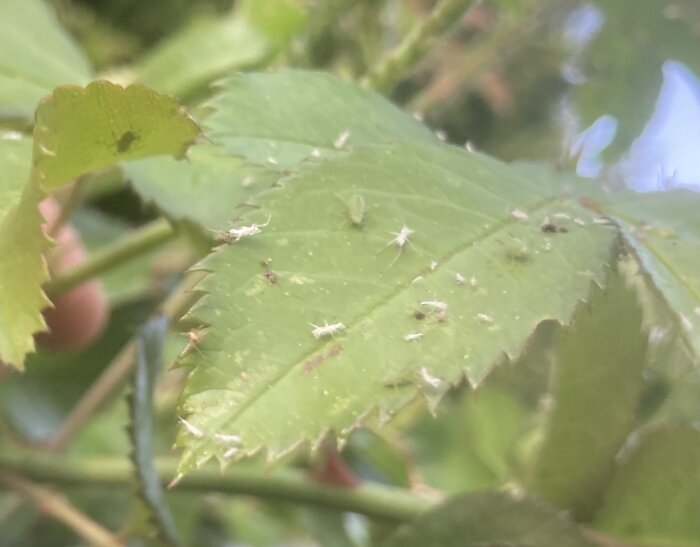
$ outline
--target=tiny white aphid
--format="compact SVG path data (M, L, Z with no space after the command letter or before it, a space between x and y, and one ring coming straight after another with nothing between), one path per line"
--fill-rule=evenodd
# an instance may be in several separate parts
M447 140L447 133L443 130L438 129L434 132L436 137L442 142L448 141Z
M475 275L472 275L470 278L469 282L472 287L477 287L478 285L478 280Z
M197 438L201 438L204 436L204 432L200 429L185 419L180 417L179 420L190 434Z
M466 280L464 276L460 273L458 271L455 275L455 282L460 285L462 285L464 284Z
M224 452L223 456L225 459L229 459L235 455L239 452L239 448L235 447L230 447Z
M320 158L321 156L321 152L319 148L314 148L311 152L311 156L315 158Z
M592 220L594 224L603 225L609 225L613 224L613 222L610 218L606 217L596 217Z
M216 433L212 436L217 440L225 444L240 444L241 440L240 436L233 434Z
M428 301L422 301L420 304L424 306L430 307L438 310L443 311L447 310L448 305L444 302L440 301L435 301L432 300Z
M418 332L414 333L411 333L407 334L402 338L406 341L414 341L419 339L422 338L423 334L424 333Z
M412 284L416 284L420 282L424 279L424 277L419 275L412 280Z
M480 322L485 323L493 323L493 319L490 315L483 313L478 313L476 317Z
M252 236L261 233L261 228L266 227L270 221L270 217L269 217L265 224L253 224L249 226L243 226L239 228L232 228L225 232L219 233L217 240L227 243L239 242L242 238Z
M570 218L571 218L569 214L563 212L559 212L559 213L552 214L554 218L562 220L570 220Z
M338 150L344 148L348 141L350 137L350 130L344 130L337 136L333 143L334 148Z
M467 140L465 143L465 149L467 152L474 153L476 152L476 148L475 147L471 141Z
M244 177L241 184L242 184L242 186L246 188L251 186L255 181L253 177L251 176L248 176Z
M405 225L397 232L390 232L396 237L390 241L388 245L394 244L400 248L403 248L408 241L408 238L415 232Z
M512 209L510 212L511 216L517 220L526 220L530 217L529 216L526 212L520 209Z
M434 376L429 373L426 367L422 367L418 370L422 381L432 387L436 388L440 386L442 382L442 380Z
M430 263L430 269L431 271L435 271L437 268L439 264L437 261L433 260Z
M270 156L269 155L266 159L268 160L266 161L272 165L277 165L278 163L278 162L274 157Z
M586 224L584 220L580 218L575 218L574 221L577 224L581 226L585 226Z
M314 328L311 330L313 336L317 339L328 335L332 335L346 328L344 324L340 322L331 324L324 322L324 325L320 326L313 324L310 325Z
M423 122L424 120L424 114L419 111L414 111L412 114L413 118L420 122Z

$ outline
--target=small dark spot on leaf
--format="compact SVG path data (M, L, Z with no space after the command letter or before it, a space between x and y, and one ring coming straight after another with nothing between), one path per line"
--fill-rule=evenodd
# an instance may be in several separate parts
M422 320L425 318L425 314L424 312L420 310L417 310L413 312L413 317L417 320Z
M546 223L541 226L541 231L545 233L556 233L559 231L558 230L557 226L551 223Z
M120 154L129 151L133 143L139 138L137 134L130 130L123 133L121 137L117 140L116 145L117 150Z
M263 274L266 279L272 284L276 283L278 279L278 275L273 271L269 269L266 269Z

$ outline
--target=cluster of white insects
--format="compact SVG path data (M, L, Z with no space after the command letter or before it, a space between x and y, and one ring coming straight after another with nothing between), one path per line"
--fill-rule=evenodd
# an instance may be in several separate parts
M225 450L223 456L225 459L229 459L235 455L240 451L241 440L240 436L233 434L217 433L212 434L213 439L224 445ZM187 420L181 417L180 416L179 420L189 434L196 438L201 439L207 437L204 431Z

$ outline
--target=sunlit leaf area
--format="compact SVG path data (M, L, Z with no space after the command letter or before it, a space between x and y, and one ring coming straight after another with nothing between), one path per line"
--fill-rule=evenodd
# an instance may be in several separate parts
M325 547L700 547L700 2L688 0L1 0L0 10L0 547Z

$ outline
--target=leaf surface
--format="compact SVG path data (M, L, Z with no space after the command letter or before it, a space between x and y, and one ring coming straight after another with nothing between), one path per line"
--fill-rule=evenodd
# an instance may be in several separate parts
M39 311L48 305L48 301L39 288L47 276L42 254L48 246L48 241L41 232L40 226L43 221L38 209L38 204L43 195L37 189L27 185L31 162L31 141L11 134L13 138L0 137L0 303L0 359L7 364L21 365L26 352L34 350L33 333L43 329L45 325Z
M551 404L543 441L530 480L529 490L556 506L568 510L581 519L589 518L597 507L614 464L614 459L634 425L644 382L643 373L647 335L642 329L642 316L634 291L626 287L622 277L612 272L604 289L595 287L588 303L580 307L570 327L564 330L552 373Z
M635 446L631 447L616 470L606 494L605 502L595 521L595 527L626 540L638 541L648 545L681 546L699 545L700 541L700 521L697 517L700 512L700 432L694 427L678 427L674 428L661 428L645 433Z
M283 168L294 166L310 155L316 147L322 153L345 147L392 142L419 142L428 144L438 142L433 134L420 123L403 113L379 95L338 79L328 74L287 70L274 73L235 76L220 83L221 91L208 104L214 111L206 121L209 136L216 142L222 144L228 151L260 164L269 164ZM347 130L349 134L345 139L341 136Z
M21 117L30 120L40 99L51 92L54 87L64 84L85 84L92 78L92 70L86 58L59 24L49 5L42 0L3 0L0 4L0 117Z
M384 547L480 547L484 546L547 547L586 547L593 544L583 538L574 524L564 518L555 510L529 499L515 500L504 493L485 491L455 497L400 528L392 538L386 543Z
M654 285L674 311L687 340L694 351L696 361L700 360L700 214L700 193L683 189L657 193L639 193L630 191L615 193L600 203L603 211L616 219L622 227L628 241L636 252L639 260Z
M215 20L197 21L159 46L140 62L135 68L137 80L156 89L161 92L187 98L223 74L260 63L268 55L269 44L259 33L241 18L226 17Z
M0 295L3 306L0 317L0 359L21 369L25 354L34 350L33 334L45 327L40 312L49 304L40 287L49 278L42 255L49 245L41 230L42 219L37 206L47 193L90 171L104 168L124 160L160 154L182 155L188 146L199 134L199 128L173 99L156 93L142 86L121 87L107 82L95 82L84 88L69 86L57 88L51 96L42 100L35 114L34 143L31 165L28 161L28 146L5 140L0 141L3 151L0 161L0 193L7 193L8 201L0 212L3 232L0 243Z
M503 353L517 354L537 324L546 319L569 320L578 301L587 296L592 282L600 283L617 242L615 227L592 224L588 212L559 200L562 190L556 182L536 184L499 162L449 147L402 144L391 146L359 147L332 160L305 164L299 173L257 197L259 208L240 219L240 227L256 225L262 232L218 249L198 266L212 273L198 287L207 294L193 312L193 319L207 326L208 334L183 363L193 367L185 389L184 414L204 435L198 437L182 432L178 441L186 447L181 472L227 450L212 437L217 433L241 435L243 455L265 447L273 459L305 440L315 444L331 429L342 438L364 421L385 421L421 391L433 405L451 385L465 377L477 386ZM566 232L543 233L541 223L555 211L573 219L581 214L583 226L573 222ZM343 323L333 336L312 336L312 325ZM413 231L401 248L394 241L404 225ZM352 207L361 199L365 206L360 219Z

